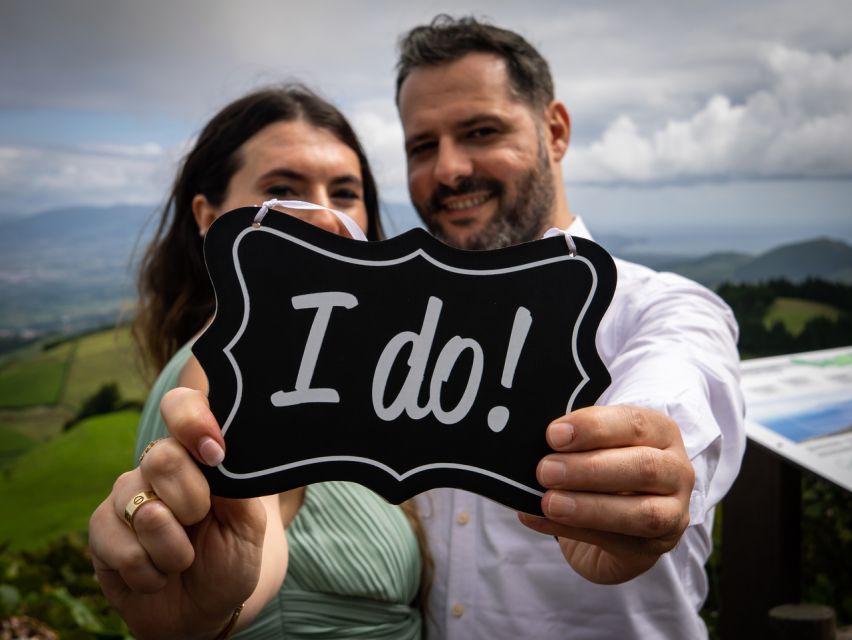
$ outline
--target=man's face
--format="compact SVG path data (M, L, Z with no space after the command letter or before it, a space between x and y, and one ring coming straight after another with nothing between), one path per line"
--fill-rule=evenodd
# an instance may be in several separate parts
M542 114L534 115L530 106L512 96L504 62L495 55L475 53L447 65L417 68L404 80L399 97L399 109L405 136L409 189L413 204L431 232L450 245L468 249L496 248L536 239L550 224L554 207L554 181L551 160L542 128Z

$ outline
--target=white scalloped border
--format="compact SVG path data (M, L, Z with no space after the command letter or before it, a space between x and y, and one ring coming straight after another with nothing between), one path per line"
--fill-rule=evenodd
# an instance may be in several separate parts
M223 350L234 370L237 386L234 404L222 428L223 436L227 433L240 405L243 384L241 370L231 351L245 332L250 313L250 301L238 255L239 246L247 235L253 233L269 233L329 258L362 266L385 267L400 264L419 257L446 271L460 274L478 276L495 275L530 269L568 260L580 261L589 268L592 278L592 288L574 327L571 343L574 361L582 376L582 380L573 391L566 408L566 413L570 412L578 394L590 379L580 361L577 351L577 343L579 328L592 301L598 285L597 274L590 260L578 255L568 255L555 257L506 268L477 270L459 268L444 264L422 249L418 249L402 257L388 260L366 260L343 256L314 245L304 240L268 226L246 227L235 239L232 250L235 271L239 281L244 301L244 314L239 330ZM455 469L483 475L539 497L543 496L543 492L491 471L474 466L450 462L421 465L401 474L385 464L370 458L343 455L317 457L250 472L239 473L228 470L222 462L217 468L225 477L238 480L246 480L306 466L332 462L351 462L367 464L383 471L400 482L422 472L437 469Z

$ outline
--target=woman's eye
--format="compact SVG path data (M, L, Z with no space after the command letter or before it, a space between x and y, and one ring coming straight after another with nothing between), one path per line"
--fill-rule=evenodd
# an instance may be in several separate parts
M272 185L266 189L266 192L271 195L278 197L283 197L295 195L296 193L294 189L288 185Z
M332 198L336 200L341 200L349 202L351 201L360 200L361 197L359 193L353 190L349 189L342 189L332 192Z

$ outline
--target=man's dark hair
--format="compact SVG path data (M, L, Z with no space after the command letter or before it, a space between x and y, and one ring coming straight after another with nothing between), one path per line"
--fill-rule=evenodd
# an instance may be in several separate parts
M452 63L471 53L489 53L500 57L505 63L510 82L510 88L515 97L537 109L546 107L554 98L553 82L548 64L535 48L517 33L481 22L472 17L454 18L444 13L435 17L430 24L415 27L401 38L399 44L399 59L397 65L396 100L399 101L399 94L403 82L414 69L425 66L437 66Z

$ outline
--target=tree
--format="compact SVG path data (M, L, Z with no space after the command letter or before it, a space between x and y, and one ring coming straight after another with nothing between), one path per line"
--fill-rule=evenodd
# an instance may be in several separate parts
M82 420L91 416L111 413L120 409L123 407L120 391L118 386L114 381L103 385L91 396L85 400L80 410L75 417L70 420L64 425L63 430L67 431Z

